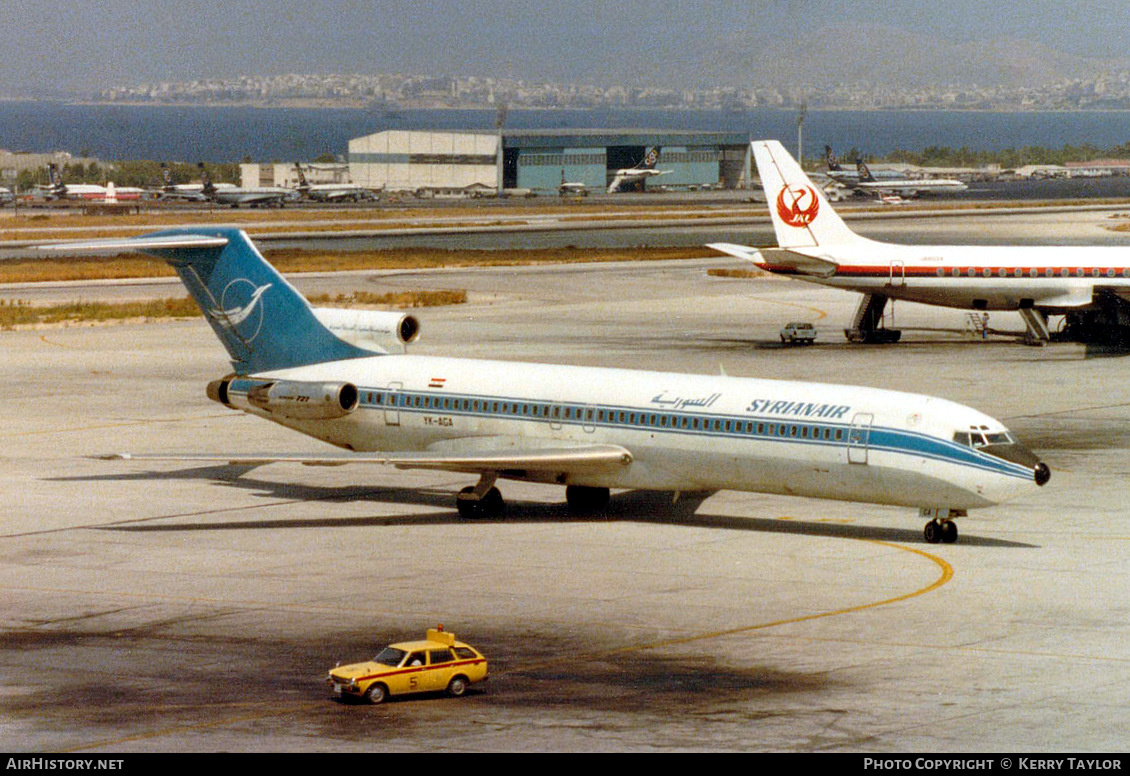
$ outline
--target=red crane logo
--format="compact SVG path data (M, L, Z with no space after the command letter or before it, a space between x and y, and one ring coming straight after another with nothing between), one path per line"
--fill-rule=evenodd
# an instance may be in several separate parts
M778 215L788 225L794 227L805 227L815 219L819 210L819 201L813 189L806 186L784 186L780 192L776 203Z

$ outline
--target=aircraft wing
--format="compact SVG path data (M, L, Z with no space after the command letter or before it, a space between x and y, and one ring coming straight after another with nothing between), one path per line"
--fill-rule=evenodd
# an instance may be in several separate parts
M838 270L838 264L828 259L811 256L791 250L776 248L759 249L747 246L725 243L712 243L705 246L723 253L749 261L771 272L786 272L817 277L831 277Z
M114 454L97 457L107 460L194 462L225 463L229 465L257 466L273 463L295 463L310 466L336 466L356 464L389 465L404 469L414 468L475 473L489 472L502 473L510 471L561 473L577 473L616 469L631 464L632 456L628 449L615 445L571 445L562 442L557 446L539 446L528 440L489 438L470 438L450 441L458 443L427 451L399 453L370 453L250 455L198 454L156 454L150 455Z

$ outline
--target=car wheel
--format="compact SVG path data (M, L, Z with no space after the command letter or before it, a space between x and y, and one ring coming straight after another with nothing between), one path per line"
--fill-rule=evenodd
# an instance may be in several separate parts
M376 705L382 703L387 697L387 689L383 684L377 683L371 686L367 691L365 696L369 703Z
M461 676L457 676L452 679L449 684L447 690L448 694L454 697L462 697L466 692L469 685L467 679Z

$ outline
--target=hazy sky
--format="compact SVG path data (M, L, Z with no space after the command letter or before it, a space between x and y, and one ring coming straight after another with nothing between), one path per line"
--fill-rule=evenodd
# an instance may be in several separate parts
M508 2L504 0L206 0L0 0L0 96L55 90L92 90L101 86L246 74L407 72L507 76L530 80L647 83L682 86L737 82L743 78L741 56L715 57L714 45L726 40L728 51L756 50L781 38L803 51L805 37L827 27L840 29L849 40L855 25L883 25L954 42L1021 39L1033 41L1079 57L1123 58L1130 25L1124 0L1100 0L991 3L957 0L946 2L815 0L811 2L643 2L639 0L580 0L576 2Z

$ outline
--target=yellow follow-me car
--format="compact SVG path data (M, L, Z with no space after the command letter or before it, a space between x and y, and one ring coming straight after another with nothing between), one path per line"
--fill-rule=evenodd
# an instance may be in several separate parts
M454 634L444 631L442 626L427 630L425 640L390 644L370 661L354 664L337 666L330 671L327 680L334 694L346 698L364 698L374 704L382 702L391 695L444 691L453 696L462 696L470 685L487 679L487 661L478 651L466 644L456 640Z

